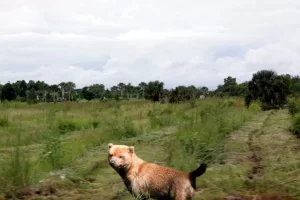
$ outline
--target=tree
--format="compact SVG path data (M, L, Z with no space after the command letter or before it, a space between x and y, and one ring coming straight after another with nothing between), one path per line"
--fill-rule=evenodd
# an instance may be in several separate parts
M142 92L142 97L145 98L145 92L147 85L147 83L143 82L139 83L138 85Z
M0 84L0 100L2 97L2 91L3 85Z
M71 82L67 82L66 84L65 82L65 87L68 92L68 100L71 101L71 94L74 89L75 89L76 85L75 83Z
M175 88L175 89L170 92L170 102L173 103L178 103L183 102L196 98L197 94L198 93L199 93L198 89L194 86L192 85L187 87L183 86L179 86Z
M124 93L126 84L125 86L125 84L121 82L121 83L118 84L118 89L119 87L120 94L123 99L124 95L123 97Z
M94 84L90 86L89 87L89 91L93 93L94 98L98 98L99 99L104 97L105 90L105 86L102 84Z
M248 86L248 82L245 82L238 84L237 89L237 96L244 97L247 93Z
M238 85L236 81L236 78L234 78L230 76L224 79L223 92L228 95L231 96L237 96L238 94Z
M82 90L82 94L83 98L84 98L89 101L93 99L94 99L94 95L89 89L89 87L84 87Z
M106 89L104 95L105 98L112 98L112 94L111 94L110 90Z
M152 81L148 83L146 88L145 91L145 97L146 99L154 101L154 102L159 101L161 100L161 96L164 90L164 83L157 80L158 81Z
M17 95L16 94L15 90L11 83L6 83L2 88L2 92L1 92L2 94L1 99L10 101L15 100Z
M258 100L262 102L262 109L266 110L268 109L279 108L283 106L287 101L287 98L289 91L288 85L282 76L278 76L277 73L271 70L261 70L253 75L252 80L249 82L248 87L248 93L245 98L246 102L248 106L252 100Z
M46 97L46 102L51 102L53 100L52 95L48 92L47 92L46 96L45 99Z
M26 97L27 85L26 81L22 80L19 87L20 89L20 94L19 92L20 97L25 99Z
M52 92L60 92L60 89L58 85L54 84L55 85L50 85L49 87L49 91Z
M35 81L31 80L30 80L27 85L27 89L30 90L35 87Z
M291 94L295 96L295 95L299 95L300 93L300 78L299 76L295 76L291 78Z
M111 92L111 97L115 99L119 99L120 95L120 90L118 86L112 86L110 90Z
M64 97L66 84L65 82L61 82L59 85L61 90L61 96L64 101Z
M205 95L206 96L208 94L209 90L207 87L203 86L203 87L198 88L199 93L199 97L201 95Z
M127 94L127 98L130 99L132 98L132 94L134 90L134 87L130 84L132 83L127 83L129 84L125 85L125 93Z

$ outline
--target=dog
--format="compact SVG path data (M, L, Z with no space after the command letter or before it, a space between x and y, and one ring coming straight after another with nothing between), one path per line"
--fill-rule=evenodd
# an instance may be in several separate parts
M196 190L196 178L205 173L207 165L203 163L195 170L187 173L171 168L144 161L136 155L133 146L119 145L115 145L109 142L108 147L108 158L109 164L121 177L129 192L135 197L140 197L137 199L147 200L145 199L151 198L159 200L191 200Z

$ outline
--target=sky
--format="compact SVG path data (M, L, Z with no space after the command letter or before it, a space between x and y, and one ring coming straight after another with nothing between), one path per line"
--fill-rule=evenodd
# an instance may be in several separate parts
M50 84L55 84L65 81L74 81L78 88L97 83L110 87L120 82L131 83L136 85L142 81L146 82L154 80L159 80L164 82L167 88L185 85L206 86L213 90L228 76L236 77L239 83L251 79L253 73L263 69L271 69L280 74L287 73L300 76L300 0L185 0L56 0L47 1L35 0L0 0L0 83L13 82L17 80L42 80Z

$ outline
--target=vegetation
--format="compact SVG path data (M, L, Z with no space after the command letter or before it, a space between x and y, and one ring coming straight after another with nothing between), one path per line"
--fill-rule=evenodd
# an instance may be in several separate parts
M292 118L292 124L290 129L292 133L296 135L300 138L300 102L299 98L293 98L289 100L288 105L289 113L291 114Z
M248 104L253 100L257 100L261 101L263 110L266 110L274 108L282 108L287 102L287 97L290 91L289 92L289 88L288 81L283 77L285 76L278 76L274 71L262 70L253 75L253 76L252 80L248 83L248 92L246 96L246 103Z
M164 88L164 83L159 81L151 81L148 83L142 82L135 86L130 83L121 83L106 89L104 84L95 84L76 89L76 84L72 82L63 82L58 84L50 85L42 81L36 81L30 80L28 83L24 80L13 83L7 83L4 85L0 85L0 96L3 101L17 101L26 102L30 104L41 102L73 101L96 100L100 101L129 99L144 99L154 101L176 103L184 102L209 96L220 97L244 97L248 106L252 100L259 100L263 109L280 108L287 102L287 95L300 96L300 79L298 76L284 75L277 75L276 72L269 70L263 70L254 74L252 80L240 83L237 83L236 78L230 76L224 79L224 83L218 86L216 90L209 90L206 86L198 87L193 85L187 86L182 85L169 89Z
M185 86L181 85L169 90L164 88L164 83L159 81L142 82L137 86L121 83L108 89L102 84L96 84L76 90L73 82L64 82L57 85L49 85L40 81L8 83L0 87L2 101L0 105L0 198L23 198L27 196L42 197L47 196L64 199L72 198L77 199L132 199L119 177L107 164L107 153L106 146L108 142L130 145L134 145L139 156L148 161L176 168L188 172L202 162L209 164L207 174L200 178L198 183L202 197L196 195L195 199L215 199L237 194L244 196L259 194L287 195L296 198L300 197L299 188L299 155L298 140L288 130L299 136L300 128L299 78L286 75L278 75L272 71L260 71L253 75L252 80L238 84L234 77L224 78L224 84L219 86L214 92L205 87ZM286 102L290 115L286 109L281 110L261 111L272 109L284 108ZM275 141L274 134L281 139ZM44 103L62 101L62 103Z

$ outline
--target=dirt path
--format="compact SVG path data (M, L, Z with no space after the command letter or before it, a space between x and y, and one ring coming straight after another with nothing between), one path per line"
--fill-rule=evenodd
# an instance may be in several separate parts
M202 198L208 192L215 190L215 196L209 195L207 199L220 199L220 195L225 197L222 199L239 200L251 200L257 199L264 200L287 199L300 199L300 172L299 168L300 164L300 153L299 149L300 145L299 140L288 131L290 124L290 116L286 110L273 111L263 112L251 121L246 123L242 128L232 133L230 137L226 142L224 150L225 158L225 164L222 166L212 166L211 173L222 174L217 178L222 179L213 184L219 184L221 188L216 189L206 185L207 191L202 192Z

